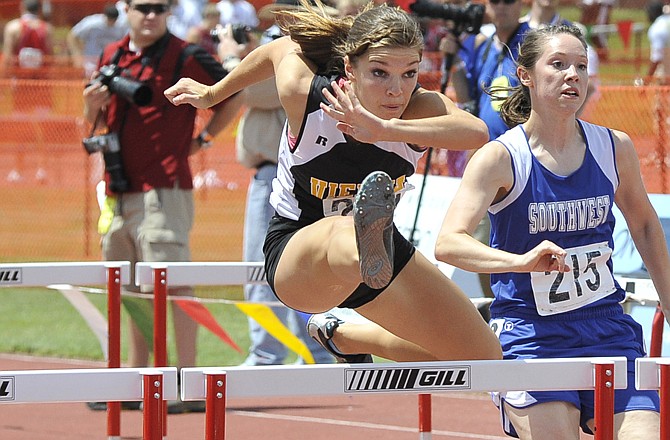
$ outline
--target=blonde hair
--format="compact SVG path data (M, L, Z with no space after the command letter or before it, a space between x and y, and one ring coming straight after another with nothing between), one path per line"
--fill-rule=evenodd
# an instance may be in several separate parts
M368 3L356 16L330 17L326 15L319 0L312 6L305 0L299 0L304 8L297 10L280 12L279 22L284 32L290 36L292 40L299 44L304 55L317 65L318 73L344 73L344 57L348 56L352 63L371 48L382 47L400 47L415 48L421 56L423 48L423 37L417 21L399 8L385 5L375 6L373 2Z

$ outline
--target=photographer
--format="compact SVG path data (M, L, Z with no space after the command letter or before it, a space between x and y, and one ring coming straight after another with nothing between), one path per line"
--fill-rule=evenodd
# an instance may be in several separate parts
M101 131L85 141L88 152L97 148L105 156L107 195L116 198L114 216L110 228L103 238L103 256L105 260L129 260L132 268L139 261L190 261L189 237L194 215L192 190L194 186L187 156L201 149L207 148L212 140L237 114L236 99L227 100L214 107L212 117L198 136L193 137L196 110L190 106L174 107L164 97L163 92L181 76L190 77L212 85L226 75L225 70L199 46L191 46L167 31L167 20L173 0L127 0L127 17L130 28L129 34L105 48L93 79L84 91L85 115L88 121ZM176 306L172 311L175 326L178 367L196 366L196 342L197 324ZM131 367L148 366L148 347L137 326L132 321L128 362ZM197 410L188 402L171 402L168 408L171 413ZM184 286L170 289L169 295L192 295L192 288ZM131 284L127 290L138 290ZM142 286L143 291L151 286Z

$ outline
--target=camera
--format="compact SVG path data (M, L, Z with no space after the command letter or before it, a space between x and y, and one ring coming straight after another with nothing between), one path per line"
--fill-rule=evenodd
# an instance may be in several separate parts
M121 193L126 192L129 188L129 183L125 175L122 162L120 141L117 133L107 133L109 134L93 136L83 139L83 143L84 147L89 154L100 152L103 154L105 169L109 174L110 178L109 187L110 191L117 193Z
M99 69L99 75L92 81L98 82L108 87L111 93L115 94L138 106L144 106L150 104L152 97L152 91L150 87L140 82L121 76L123 70L114 64L104 66Z
M239 44L245 44L249 42L249 35L252 31L252 28L248 26L240 24L233 24L232 27L232 36L235 41ZM214 42L218 44L220 41L219 32L223 30L223 28L217 26L217 27L211 30L210 34Z
M468 3L463 6L459 6L448 4L442 4L434 3L429 0L418 0L409 6L411 11L422 17L435 18L453 21L455 26L454 32L457 36L464 32L471 34L477 34L481 27L485 11L485 6L481 4L476 4Z

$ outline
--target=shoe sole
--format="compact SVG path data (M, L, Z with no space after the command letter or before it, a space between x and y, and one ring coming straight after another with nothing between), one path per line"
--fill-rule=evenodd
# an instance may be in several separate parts
M354 208L354 222L359 258L361 275L364 283L371 288L378 289L386 287L390 282L393 275L393 215L395 207L395 199L392 180L385 172L373 172L365 178L355 199Z

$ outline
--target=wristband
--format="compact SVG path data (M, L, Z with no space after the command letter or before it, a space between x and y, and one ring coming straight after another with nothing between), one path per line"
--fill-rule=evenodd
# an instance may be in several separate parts
M222 67L229 73L241 62L241 60L238 56L234 55L228 55L226 56L225 56L222 63Z
M204 149L211 147L214 136L213 136L205 129L197 136L196 140L201 148Z

